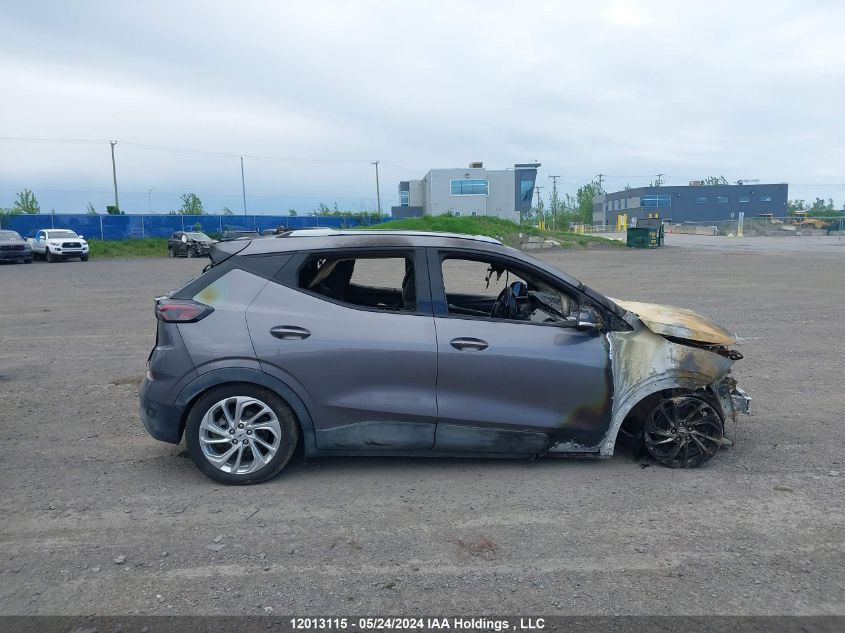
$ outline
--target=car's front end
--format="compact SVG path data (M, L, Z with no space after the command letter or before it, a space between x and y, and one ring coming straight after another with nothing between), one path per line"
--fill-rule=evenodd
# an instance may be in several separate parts
M0 231L0 261L13 262L21 261L27 263L31 263L33 258L31 246L16 233L11 231Z
M56 258L69 259L77 258L84 259L88 257L89 251L88 243L80 237L72 238L50 239L47 244L51 254Z
M710 459L720 447L733 443L727 436L727 422L735 423L738 415L751 413L751 399L730 374L733 363L743 358L742 354L730 347L738 341L734 335L704 316L683 308L613 300L627 312L625 319L633 328L629 331L608 333L612 362L614 393L613 423L602 448L602 454L611 454L618 430L637 435L653 457L667 465L678 467L696 466Z

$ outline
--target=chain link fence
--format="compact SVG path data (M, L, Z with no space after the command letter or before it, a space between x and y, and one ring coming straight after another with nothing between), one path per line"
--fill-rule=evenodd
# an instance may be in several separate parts
M134 239L154 237L168 237L177 231L194 230L217 235L227 230L238 230L261 231L282 226L292 229L312 228L316 227L338 229L365 226L378 221L367 216L317 216L247 215L149 215L142 214L120 215L54 214L21 214L0 217L0 229L15 230L25 238L34 237L36 232L43 229L69 229L89 239L112 240Z

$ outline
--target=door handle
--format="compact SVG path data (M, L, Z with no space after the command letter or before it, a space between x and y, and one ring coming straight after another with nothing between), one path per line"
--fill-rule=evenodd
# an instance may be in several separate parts
M270 328L270 334L274 337L283 340L305 339L312 335L310 331L302 327L283 325Z
M450 343L452 347L461 351L481 351L490 346L487 342L480 339L468 337L460 337L451 340Z

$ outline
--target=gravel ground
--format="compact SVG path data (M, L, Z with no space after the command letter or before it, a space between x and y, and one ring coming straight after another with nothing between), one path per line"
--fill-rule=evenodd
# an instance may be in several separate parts
M621 453L610 460L339 459L296 461L277 478L261 486L228 489L203 477L180 448L157 442L145 434L137 415L137 389L154 336L152 298L196 276L204 262L193 260L115 260L0 267L0 438L3 442L0 511L0 614L264 614L402 614L845 614L843 447L845 296L845 250L834 248L788 254L717 249L708 244L648 251L602 250L543 252L542 257L612 296L689 306L732 326L745 340L734 374L754 398L755 416L739 421L736 444L698 471L670 471Z

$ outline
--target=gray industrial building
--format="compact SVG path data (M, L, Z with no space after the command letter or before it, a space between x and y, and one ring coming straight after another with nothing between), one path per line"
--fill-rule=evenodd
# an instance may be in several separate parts
M693 180L688 186L665 186L633 188L600 195L593 200L593 223L616 225L618 216L626 214L630 223L631 218L643 219L656 212L663 221L678 224L690 222L703 222L735 219L741 211L747 219L763 214L771 214L775 217L787 216L788 187L787 183L765 184L738 184L705 185Z
M522 214L531 211L537 171L540 163L515 164L513 168L498 170L485 169L482 162L473 162L466 168L431 169L421 180L403 181L399 183L400 204L391 208L392 217L397 218L450 214L458 216L495 216L519 223Z

